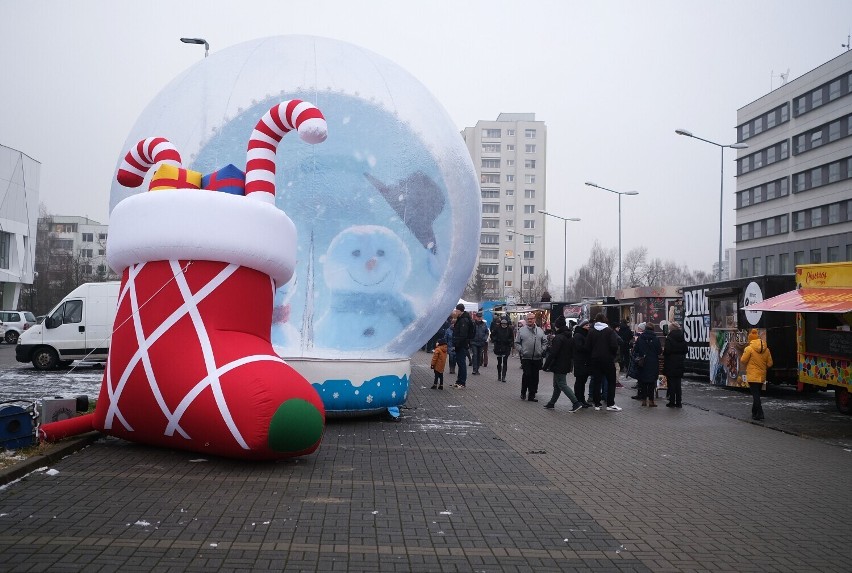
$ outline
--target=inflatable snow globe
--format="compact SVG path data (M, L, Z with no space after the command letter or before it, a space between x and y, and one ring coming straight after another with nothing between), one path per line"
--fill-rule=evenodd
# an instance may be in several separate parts
M271 177L275 204L295 224L295 242L271 246L295 257L294 273L286 284L276 285L270 337L275 351L315 387L329 416L368 414L398 408L407 398L411 368L410 357L438 330L456 304L476 261L481 200L474 168L458 128L424 86L397 65L371 51L331 39L306 36L282 36L251 41L211 54L167 85L146 108L130 132L118 161L136 142L152 136L164 137L180 150L185 167L204 174L246 169L249 141L265 137L254 132L259 119L281 101L303 100L319 108L327 123L327 140L308 146L296 136L283 137L277 145ZM109 207L138 191L113 183ZM231 301L237 313L241 300Z

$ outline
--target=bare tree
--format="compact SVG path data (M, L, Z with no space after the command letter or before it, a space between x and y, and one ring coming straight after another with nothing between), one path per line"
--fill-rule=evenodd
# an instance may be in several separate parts
M647 248L642 246L632 249L627 252L622 261L622 286L626 287L643 286L647 273Z
M477 265L472 276L469 280L463 293L463 297L468 300L481 301L485 299L487 285L485 276L483 273L482 265Z

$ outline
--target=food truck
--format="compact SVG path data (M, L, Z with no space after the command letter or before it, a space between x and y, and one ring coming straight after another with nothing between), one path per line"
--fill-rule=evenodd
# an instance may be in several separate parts
M747 344L749 331L754 328L771 350L775 366L768 372L768 382L796 384L797 370L795 356L795 322L792 316L779 313L766 313L746 308L796 287L794 275L763 275L686 287L682 288L683 310L683 330L688 349L685 361L685 371L708 376L713 385L736 387L748 387L740 371L740 358Z
M671 322L683 323L683 306L682 289L677 286L662 286L660 287L637 287L621 289L615 292L619 303L621 319L627 320L633 329L640 323L650 321L659 327L658 332L667 333L667 325Z
M795 340L795 353L797 361L798 385L800 391L808 386L834 389L837 408L843 413L852 414L852 262L800 265L796 267L794 289L763 301L751 308L770 315L795 316L796 335ZM777 351L769 345L775 359Z

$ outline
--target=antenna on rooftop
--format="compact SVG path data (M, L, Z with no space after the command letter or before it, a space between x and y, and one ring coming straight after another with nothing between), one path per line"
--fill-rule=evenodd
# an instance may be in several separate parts
M774 78L780 78L781 82L779 87L785 85L787 82L790 70L789 67L786 72L777 74L778 75L774 74L774 70L771 71L770 78L770 91L772 91L774 82Z
M852 34L848 34L850 35L847 35L847 43L845 44L841 44L841 47L845 47L849 52L850 46L850 39L852 38Z

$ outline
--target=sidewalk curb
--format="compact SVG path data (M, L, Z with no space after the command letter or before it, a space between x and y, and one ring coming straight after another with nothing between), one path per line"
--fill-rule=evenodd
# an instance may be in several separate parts
M56 443L48 445L44 453L34 455L7 468L0 470L0 487L22 477L38 468L49 465L71 454L84 448L104 436L99 432L93 431L75 437L66 439Z

